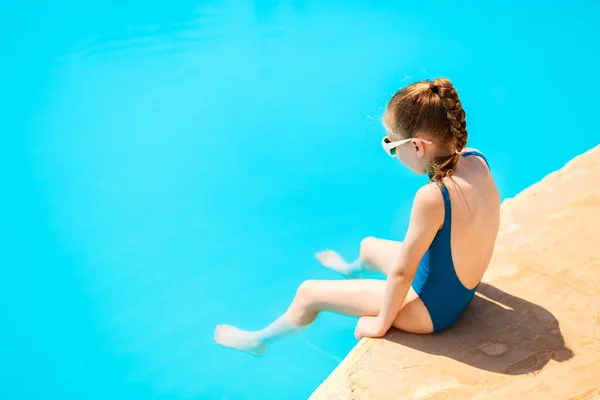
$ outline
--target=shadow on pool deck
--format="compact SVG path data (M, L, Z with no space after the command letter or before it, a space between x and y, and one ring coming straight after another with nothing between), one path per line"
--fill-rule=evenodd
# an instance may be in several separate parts
M600 395L600 316L600 223L600 185L590 185L600 168L600 144L512 198L504 201L501 207L501 225L490 266L471 304L455 324L446 331L431 335L414 335L392 330L382 339L362 339L325 381L313 393L310 400L351 399L391 399L404 398L430 400L445 399L501 400L508 399L592 399Z
M455 324L445 331L431 335L417 335L394 331L386 337L387 340L428 353L447 357L480 369L508 375L518 375L538 372L551 360L562 362L571 359L574 354L565 344L559 323L552 313L538 305L506 293L496 287L482 282L471 304Z

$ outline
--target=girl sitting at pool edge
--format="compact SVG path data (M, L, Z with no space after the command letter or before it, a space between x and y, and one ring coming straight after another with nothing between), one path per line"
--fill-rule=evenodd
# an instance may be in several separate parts
M451 326L470 303L490 262L499 226L500 196L486 160L478 150L465 149L468 137L464 112L456 90L447 78L439 78L432 81L426 80L410 84L393 95L386 108L382 123L388 133L381 144L388 155L396 158L417 174L428 174L430 181L418 190L413 203L408 230L403 242L368 237L361 242L359 259L349 263L331 249L315 255L323 265L349 277L362 270L379 271L387 276L386 281L373 279L311 280L302 283L287 311L264 329L257 331L246 331L223 324L215 328L216 343L257 355L264 355L271 343L302 331L324 310L359 317L355 332L356 338L384 336L391 327L414 334L425 334L442 331Z

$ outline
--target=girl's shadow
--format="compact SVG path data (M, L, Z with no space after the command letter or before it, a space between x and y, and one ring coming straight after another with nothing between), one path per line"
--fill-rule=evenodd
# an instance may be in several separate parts
M510 375L518 375L539 372L551 359L561 362L572 358L574 354L565 344L558 321L549 311L540 306L506 293L493 286L482 282L472 302L452 328L434 335L415 335L394 330L386 339L430 354L441 355L483 370Z

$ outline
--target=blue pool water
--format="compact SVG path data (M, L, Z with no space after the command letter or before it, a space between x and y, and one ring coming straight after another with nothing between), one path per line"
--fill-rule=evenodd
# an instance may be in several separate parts
M380 117L387 99L399 87L417 79L449 76L458 87L467 116L471 144L488 155L504 198L512 196L599 142L597 130L599 50L598 2L503 2L503 7L472 1L428 3L345 1L90 1L0 2L0 30L2 47L0 113L2 183L0 275L0 399L305 399L355 344L354 319L326 314L303 334L276 345L262 360L216 346L211 336L217 323L232 323L250 329L262 327L283 312L303 279L339 279L316 263L314 252L327 248L336 248L348 257L356 257L359 240L367 234L402 239L414 192L423 182L380 151Z

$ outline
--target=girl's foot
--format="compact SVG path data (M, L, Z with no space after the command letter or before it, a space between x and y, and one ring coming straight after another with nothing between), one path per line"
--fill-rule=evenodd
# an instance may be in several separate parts
M243 351L255 356L261 356L265 355L268 349L268 345L257 338L254 332L245 331L229 325L219 325L216 329L214 337L216 342L224 346Z
M316 254L316 258L320 261L322 265L339 273L344 276L351 278L355 277L359 277L362 270L361 263L357 260L356 262L350 263L346 261L336 252L332 250L326 250Z

